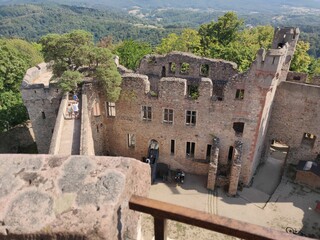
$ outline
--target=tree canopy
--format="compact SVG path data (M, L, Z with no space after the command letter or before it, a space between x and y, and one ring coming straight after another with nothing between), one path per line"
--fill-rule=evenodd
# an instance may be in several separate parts
M59 80L59 86L65 91L72 91L84 76L96 77L103 85L105 89L107 98L110 101L115 101L118 99L120 92L121 77L118 71L115 63L113 59L114 56L108 48L99 47L94 45L93 36L91 33L81 30L76 30L62 35L56 34L49 34L41 38L40 42L42 46L42 50L46 61L54 61L53 68L53 73Z
M39 51L31 44L23 40L17 39L0 39L0 131L5 131L16 125L21 123L28 119L27 111L22 102L20 90L20 86L25 73L28 68L43 61L43 59Z
M119 56L120 60L120 64L121 64L130 69L135 70L140 62L141 59L146 55L151 53L152 52L152 48L151 47L148 43L135 41L131 39L130 40L126 40L119 44L115 47L115 53Z

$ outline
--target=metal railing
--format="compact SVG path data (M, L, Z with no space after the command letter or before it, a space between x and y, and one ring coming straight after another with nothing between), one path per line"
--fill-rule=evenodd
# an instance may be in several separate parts
M242 239L277 240L295 240L310 239L307 238L256 225L216 215L214 215L192 209L147 198L133 195L129 202L129 209L152 215L154 219L154 230L155 240L167 240L167 219L195 226L217 232Z

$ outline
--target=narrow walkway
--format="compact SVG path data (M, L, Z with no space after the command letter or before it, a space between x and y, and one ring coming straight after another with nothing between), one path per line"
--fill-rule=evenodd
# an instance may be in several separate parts
M74 155L79 155L80 153L80 144L81 126L80 111L79 113L79 117L77 118L76 119L74 115L70 118L66 108L65 115L65 119L62 133L61 137L59 150L59 154ZM70 105L71 104L75 102L72 100L69 100ZM81 105L79 101L79 109L81 109Z

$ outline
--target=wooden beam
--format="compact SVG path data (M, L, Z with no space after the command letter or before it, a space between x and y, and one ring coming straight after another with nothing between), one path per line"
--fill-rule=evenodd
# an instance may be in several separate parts
M244 239L255 240L257 239L262 240L295 240L310 239L307 238L256 225L220 216L214 215L188 208L151 199L133 195L129 202L129 208L133 210L152 215L155 219L155 224L157 224L163 220L168 219L184 223L228 235ZM155 226L159 231L161 228L165 230L165 223L161 223L161 226ZM161 236L165 236L164 232L159 238L155 235L156 240L162 240L167 238L160 238ZM161 234L159 232L155 230L155 234Z

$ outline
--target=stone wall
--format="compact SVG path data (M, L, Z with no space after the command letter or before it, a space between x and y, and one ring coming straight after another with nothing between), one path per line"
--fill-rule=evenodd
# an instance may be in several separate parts
M56 120L53 134L52 135L49 152L49 154L58 154L60 149L59 149L61 142L61 137L63 132L63 128L65 121L65 114L68 103L68 93L65 93L63 97L60 105L58 114Z
M138 233L139 213L129 210L128 201L132 195L147 196L150 186L150 169L148 165L132 159L125 158L74 156L67 157L48 155L0 155L0 162L1 168L7 171L0 171L1 186L0 191L0 239L61 239L85 239L137 239Z
M28 69L21 86L21 92L23 101L28 111L29 117L32 123L33 129L38 150L39 153L48 153L50 145L51 139L53 133L57 115L59 109L62 92L54 83L49 83L50 79L52 75L51 71L47 68L45 63L43 63L34 68Z
M150 84L146 75L132 74L124 74L123 79L121 98L116 104L116 116L105 118L106 136L111 147L109 150L111 154L129 156L139 159L147 155L149 143L153 139L159 142L160 156L159 161L169 164L173 168L180 168L188 172L199 174L208 174L209 163L201 163L197 160L206 161L207 147L212 144L212 135L218 136L221 140L219 163L228 164L229 147L234 145L235 140L242 139L243 143L243 154L244 162L249 160L250 150L259 120L258 116L262 108L260 96L264 96L258 88L256 80L252 78L248 78L246 74L238 74L236 78L229 79L224 90L224 99L216 102L212 97L213 87L212 80L208 78L200 78L199 89L199 98L195 100L186 95L188 79L167 77L163 78L159 81L159 91L156 97L150 94ZM196 125L186 124L186 114L187 110L196 111ZM173 123L169 124L163 121L164 109L173 109ZM144 120L142 114L142 106L152 107L152 119L148 121ZM233 122L243 122L245 125L243 135L236 134L233 126ZM194 158L187 156L186 151L187 142L195 142ZM136 142L134 147L128 147L128 134L134 134ZM245 89L244 99L236 99L237 89ZM171 154L171 139L175 142L175 152ZM252 170L248 169L242 175L250 175Z
M320 86L313 86L305 84L301 84L290 82L282 82L279 86L275 97L270 124L268 131L268 140L266 144L266 150L270 146L271 140L274 139L288 145L289 146L288 163L297 164L299 160L313 160L320 151L320 125L318 124L320 121L320 115L318 114L320 107L319 97L320 95ZM309 133L315 135L315 140L309 139L310 140L304 138L304 133Z

